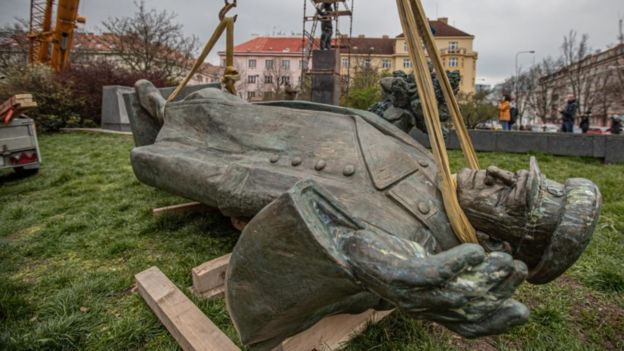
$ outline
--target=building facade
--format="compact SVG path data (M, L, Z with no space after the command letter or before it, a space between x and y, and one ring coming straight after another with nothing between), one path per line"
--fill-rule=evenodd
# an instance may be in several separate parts
M300 85L303 63L303 42L301 37L257 37L235 47L235 66L241 74L241 79L237 84L239 95L245 99L254 101L273 98L284 88L286 83L295 87ZM345 83L362 65L389 72L401 70L411 74L413 67L403 34L393 37L387 36L373 38L361 36L351 38L349 47L341 47L340 73ZM460 93L464 95L474 94L476 90L476 67L478 56L473 47L475 37L448 24L448 18L440 18L430 23L445 68L449 71L459 71L461 78ZM221 62L224 66L225 53L220 51Z
M624 42L607 50L595 52L577 63L563 67L553 74L540 78L540 90L536 94L541 94L546 105L543 111L534 111L536 115L543 114L545 120L556 122L560 117L559 109L561 110L567 95L572 94L577 98L580 109L577 115L577 119L586 114L591 114L591 126L609 126L609 117L624 115Z
M235 86L240 97L249 101L269 100L277 98L280 93L288 85L295 87L299 86L303 69L302 52L302 37L257 37L235 47L234 64L240 75L240 79ZM225 66L225 53L220 51L221 67Z

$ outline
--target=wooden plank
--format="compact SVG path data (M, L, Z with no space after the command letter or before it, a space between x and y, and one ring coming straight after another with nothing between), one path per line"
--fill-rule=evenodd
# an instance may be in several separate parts
M281 346L277 347L272 351L331 351L340 349L353 338L363 332L369 324L373 324L377 323L394 311L385 311L381 312L369 310L361 314L355 315L349 315L345 314L328 317L319 322L311 328L299 334L284 341Z
M240 349L207 317L155 266L145 271L140 273L135 276L138 288L140 294L162 323L176 340L182 349L186 351L240 351Z
M191 202L193 203L188 203L177 205L165 207L161 208L153 209L153 217L160 217L165 215L178 214L184 214L202 212L206 212L212 209L198 202Z
M223 297L225 290L225 280L227 268L232 254L229 254L212 260L192 269L193 292L208 299Z
M113 130L109 130L98 128L61 128L60 130L63 132L87 132L98 133L109 134L128 135L132 135L132 132L117 131Z

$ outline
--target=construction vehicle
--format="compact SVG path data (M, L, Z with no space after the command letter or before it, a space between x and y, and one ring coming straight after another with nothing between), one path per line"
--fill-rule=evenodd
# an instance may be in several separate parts
M30 41L29 59L29 63L34 64L42 64L49 65L54 71L59 72L69 67L70 63L70 55L73 44L74 34L76 27L78 23L84 24L86 22L85 18L78 15L79 0L59 0L55 11L55 0L31 0L30 32L28 36ZM54 22L52 21L54 12L56 13L56 18Z
M20 94L12 97L8 100L0 105L0 169L13 168L19 175L30 175L38 172L41 159L40 153L34 121L22 114L36 108L37 105L30 94Z

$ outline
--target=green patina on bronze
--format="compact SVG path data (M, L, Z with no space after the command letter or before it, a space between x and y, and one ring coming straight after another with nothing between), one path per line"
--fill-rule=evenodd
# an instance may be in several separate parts
M435 321L468 338L502 333L528 320L528 308L511 297L525 278L534 283L547 283L562 274L580 256L591 238L599 213L601 198L597 186L585 179L571 179L562 184L544 178L533 159L529 171L509 172L493 167L483 171L462 170L457 176L459 202L478 232L481 245L460 244L450 227L438 187L436 167L429 152L394 125L373 113L299 101L273 102L253 105L213 88L194 93L182 101L166 104L147 81L137 82L137 95L126 100L131 107L130 117L137 144L131 155L134 172L142 182L220 209L226 216L251 218L233 252L227 275L226 300L230 314L244 344L252 350L268 350L327 316L343 313L357 313L372 308L379 310L399 308L415 318Z

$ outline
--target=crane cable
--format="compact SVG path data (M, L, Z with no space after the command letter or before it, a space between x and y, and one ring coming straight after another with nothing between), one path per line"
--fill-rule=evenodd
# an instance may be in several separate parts
M227 91L232 94L236 95L235 83L240 77L238 72L234 66L234 24L237 20L237 16L229 17L225 16L229 11L237 6L237 0L235 0L231 3L225 0L225 5L219 13L219 18L220 22L202 51L192 68L181 83L177 87L172 94L168 97L167 102L174 101L179 94L186 86L204 62L207 57L223 34L226 30L226 66L222 81Z
M450 164L439 116L439 112L431 75L425 51L426 48L438 78L441 83L441 88L455 127L464 155L469 167L473 169L479 169L478 159L463 120L449 80L443 67L431 30L429 23L420 0L396 0L403 31L407 42L411 59L414 64L414 74L417 84L418 92L423 101L422 105L429 136L433 156L439 171L440 188L445 208L452 228L458 239L466 243L478 243L476 232L460 205L457 193L457 185L450 168Z

